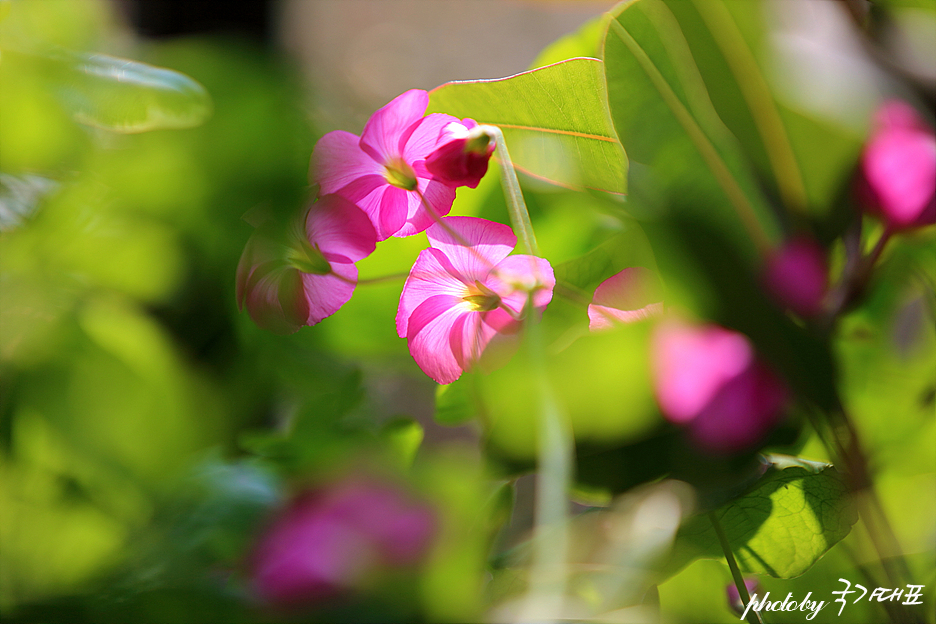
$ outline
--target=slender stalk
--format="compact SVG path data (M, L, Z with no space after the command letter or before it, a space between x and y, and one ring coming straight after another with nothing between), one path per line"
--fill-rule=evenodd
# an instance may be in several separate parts
M512 224L515 231L526 252L534 256L539 256L538 246L516 173L508 152L502 131L497 126L484 125L480 128L495 141L495 154L501 166L501 174L502 184Z
M396 273L371 278L359 279L357 282L358 285L370 285L405 279L410 274L406 272Z
M839 316L845 311L854 299L865 287L874 267L891 237L893 233L889 228L884 231L867 257L858 260L852 267L846 266L839 283L829 296L828 308L823 317L821 324L826 330L830 330Z
M562 618L567 581L566 568L569 542L567 525L568 505L568 488L571 481L574 450L572 435L567 422L553 394L543 364L545 353L541 328L535 314L527 314L526 337L527 349L536 381L539 398L538 447L538 467L535 512L535 531L529 591L521 621L547 622ZM532 295L526 306L532 307Z
M715 511L707 513L717 535L742 602L742 610L746 609L751 600L750 596L739 568L731 550L730 545L717 517ZM759 611L749 610L746 619L750 624L765 624Z

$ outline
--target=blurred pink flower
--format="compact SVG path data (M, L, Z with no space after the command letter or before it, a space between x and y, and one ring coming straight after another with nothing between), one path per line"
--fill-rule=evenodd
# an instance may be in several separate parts
M745 336L713 324L693 325L674 319L667 319L655 328L651 341L651 365L657 399L664 416L672 422L686 427L692 439L704 450L719 454L736 452L756 445L782 417L787 395L784 385L767 366L758 360L750 343Z
M809 238L798 237L789 240L767 258L764 274L764 282L768 291L780 304L803 317L812 317L820 312L828 287L828 269L825 252L819 245Z
M239 309L246 307L251 318L260 327L281 334L295 333L303 325L314 325L335 312L351 298L357 281L357 270L354 263L374 252L377 235L365 214L352 203L336 195L325 195L310 207L303 220L293 221L284 236L261 227L248 240L238 265L236 275L236 296Z
M321 489L305 492L294 500L274 518L255 544L250 565L252 586L258 597L266 603L282 606L306 604L331 597L353 589L369 574L380 568L411 566L420 562L429 551L436 529L436 516L431 508L390 484L366 479L352 478Z
M475 189L488 169L488 162L496 147L494 141L486 134L480 131L477 123L471 119L465 119L460 122L454 121L446 125L440 138L440 145L425 161L426 169L438 180L451 187L467 186Z
M733 583L726 585L726 593L729 606L739 615L743 613L744 608L738 587ZM756 577L744 578L744 583L750 597L752 597L760 592L760 584Z
M434 114L423 117L429 101L428 92L410 89L374 113L365 126L361 137L342 131L333 131L322 137L315 146L311 161L310 174L312 182L320 185L322 193L336 193L357 204L370 218L377 232L378 240L384 240L391 236L408 236L425 230L433 221L420 196L441 216L449 214L456 190L433 178L425 166L425 159L435 150L447 125L459 121L450 115Z
M639 321L663 312L662 287L659 279L655 273L643 267L631 267L623 270L604 281L596 289L591 303L588 307L589 329L594 331L613 327L615 322L626 323Z
M927 127L913 108L901 101L892 100L884 103L875 115L874 128L861 156L860 171L856 184L858 199L868 211L881 217L887 226L894 231L936 223L936 136L931 128Z
M551 300L555 281L552 268L546 260L527 255L509 255L517 243L516 237L508 226L474 217L448 217L427 229L430 248L420 252L404 286L396 319L398 334L408 340L410 352L422 371L442 385L453 382L468 368L478 362L489 342L497 336L513 335L519 330L529 294L535 310L542 311Z

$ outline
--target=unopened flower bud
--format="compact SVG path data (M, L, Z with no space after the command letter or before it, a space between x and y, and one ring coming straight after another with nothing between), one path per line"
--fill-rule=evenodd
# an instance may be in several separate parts
M769 293L776 299L778 303L804 318L814 316L820 312L828 287L828 268L825 253L821 247L810 238L792 238L767 258L764 274L764 283Z
M495 148L494 140L473 120L466 119L461 122L451 122L443 130L439 145L425 160L426 168L433 178L450 187L467 186L475 189L487 171L489 159Z
M884 103L875 116L874 128L861 156L859 174L855 184L856 198L867 211L880 217L888 228L895 230L910 229L936 223L936 135L919 117L914 109L903 102L893 100Z

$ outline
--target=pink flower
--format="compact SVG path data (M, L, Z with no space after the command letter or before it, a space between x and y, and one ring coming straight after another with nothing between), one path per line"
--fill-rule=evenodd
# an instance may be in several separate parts
M280 334L294 333L302 326L315 324L334 313L351 298L357 281L357 270L354 263L374 252L377 234L365 214L352 203L336 195L325 195L310 207L303 220L293 221L284 236L264 228L258 229L247 242L237 268L236 279L236 293L239 309L246 307L252 319L258 326Z
M859 178L856 183L858 199L869 212L879 215L888 227L895 230L907 229L936 223L936 135L922 121L911 106L892 99L881 106L875 117L875 128L862 153Z
M514 334L519 330L529 294L535 310L542 311L551 300L555 280L552 268L546 260L527 255L508 256L518 242L511 229L505 225L474 217L449 217L426 229L430 247L420 253L404 285L396 320L399 337L407 338L410 352L422 371L442 385L457 380L462 372L477 362L493 338Z
M779 303L802 317L810 317L819 313L828 288L828 269L824 250L810 238L792 238L767 258L764 275L765 286L770 293Z
M376 568L413 566L426 555L435 533L436 519L433 510L392 485L365 479L349 479L321 489L303 493L278 514L260 537L254 549L250 566L253 589L262 601L279 606L300 605L325 599L353 589Z
M465 119L461 122L453 121L446 126L440 139L440 145L425 161L426 169L438 180L451 187L467 186L475 189L487 171L489 160L496 146L492 139L482 131L473 119Z
M596 289L591 303L588 307L589 330L594 331L613 327L615 322L628 323L639 321L663 312L662 287L656 274L644 267L633 267L625 269L604 281Z
M330 132L320 139L313 152L310 174L313 182L320 184L322 193L336 193L357 204L370 218L377 232L378 240L384 240L391 236L408 236L425 230L433 221L422 201L428 203L440 217L449 213L456 190L433 178L425 166L425 160L435 150L447 125L458 120L448 115L438 114L424 115L429 99L428 92L410 89L374 113L365 126L361 137L342 131Z
M706 451L722 454L736 452L756 445L782 417L787 395L784 385L767 366L758 360L748 339L743 335L712 324L699 326L668 318L655 329L651 341L651 367L657 399L664 416L672 422L686 427L692 439Z

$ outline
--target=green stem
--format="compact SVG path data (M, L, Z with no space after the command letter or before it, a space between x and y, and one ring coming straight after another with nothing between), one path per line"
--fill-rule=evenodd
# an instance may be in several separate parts
M538 467L535 512L535 534L529 593L522 621L549 621L562 618L567 581L566 567L569 541L567 525L568 505L568 489L571 482L574 458L574 444L569 426L554 396L543 364L545 353L541 328L535 314L527 314L526 331L527 351L537 383L539 399L538 446ZM526 305L532 310L532 300Z
M501 179L511 221L519 240L526 252L534 256L539 256L538 248L527 208L521 191L515 170L509 155L502 131L497 126L484 125L479 128L495 141L495 154L501 166Z
M409 274L407 271L402 273L395 273L371 278L359 279L357 282L358 285L369 285L405 279Z
M717 535L736 586L742 603L742 611L746 609L751 599L740 570L737 564L732 552L726 536L714 511L707 514ZM749 624L765 624L759 611L749 610L746 618Z

